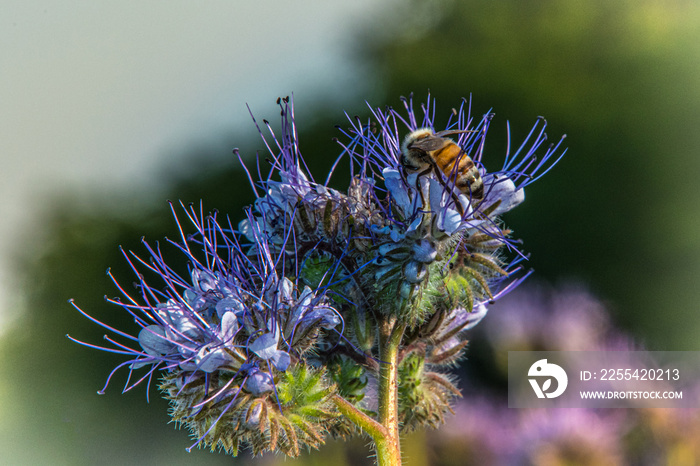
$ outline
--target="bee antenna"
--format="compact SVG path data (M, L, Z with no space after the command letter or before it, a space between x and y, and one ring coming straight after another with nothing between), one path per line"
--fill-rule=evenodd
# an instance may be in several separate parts
M437 133L435 134L438 136L444 136L454 134L470 133L479 132L475 130L444 130Z

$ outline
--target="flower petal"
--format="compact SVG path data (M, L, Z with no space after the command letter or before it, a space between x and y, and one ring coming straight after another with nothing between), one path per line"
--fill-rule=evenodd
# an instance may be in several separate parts
M250 344L248 348L251 351L261 358L266 360L271 358L276 355L278 341L274 333L266 333L257 338L254 342Z
M398 170L391 168L385 168L382 172L385 184L395 202L405 216L411 215L412 207L412 203L409 195L408 190L400 173Z
M138 337L140 346L141 346L147 354L154 356L159 356L172 353L176 351L177 346L172 342L167 339L164 327L157 325L149 325L141 330Z
M492 175L486 175L484 181L487 198L483 202L486 207L492 205L496 202L500 201L500 203L490 215L492 217L497 216L503 213L510 211L524 201L525 194L523 189L516 189L515 183L509 178L503 177L497 178Z
M222 340L225 344L231 344L234 338L238 332L240 328L237 316L234 312L227 312L223 314L221 322L221 331L220 336Z
M231 356L220 347L214 347L209 345L205 345L199 349L195 358L195 363L198 369L208 373L213 372L230 361L232 360Z
M253 395L257 396L273 390L274 384L271 375L262 371L255 367L253 367L248 373L245 384L245 388Z

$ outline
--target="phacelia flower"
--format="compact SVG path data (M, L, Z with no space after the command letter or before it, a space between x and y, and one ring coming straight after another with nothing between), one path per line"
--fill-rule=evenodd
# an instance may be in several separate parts
M304 174L291 101L282 101L282 136L266 144L274 161L271 172L261 184L263 188L255 203L256 220L272 238L282 238L281 231L294 215L295 247L304 260L316 261L326 253L340 261L341 273L353 277L355 305L386 313L395 313L414 325L430 313L430 306L462 307L471 310L476 303L493 301L493 288L507 288L508 279L521 269L522 256L509 236L511 231L503 228L497 217L524 201L524 188L546 173L564 153L558 153L561 142L547 147L537 160L536 155L547 139L545 132L546 122L541 118L514 154L507 153L504 165L499 171L487 172L481 161L489 125L494 115L486 114L476 124L465 101L449 120L446 129L461 135L455 140L464 156L473 159L485 186L483 200L470 199L458 189L450 176L433 171L425 174L409 173L400 163L402 138L421 127L434 129L435 102L429 97L419 119L411 99L404 99L404 111L372 109L373 118L366 122L350 119L350 128L341 132L349 141L339 141L343 150L341 156L350 159L352 178L346 194L328 187L333 170L322 185ZM450 286L461 289L444 304L435 295L445 296ZM431 276L445 278L447 269L458 269L451 280L432 280ZM508 262L502 258L501 247L514 252L514 259ZM433 297L414 306L425 291ZM300 240L316 246L299 249ZM249 230L249 221L240 224L241 231ZM282 181L274 180L276 171Z
M164 374L160 387L171 402L173 419L188 427L197 436L197 442L224 449L235 454L241 446L250 446L254 452L277 448L291 455L298 455L300 445L315 447L321 444L323 435L335 422L328 399L335 389L330 377L308 363L308 358L328 334L341 332L341 318L326 296L326 290L303 286L278 273L277 267L283 258L273 253L264 234L255 226L249 233L255 245L251 254L249 242L216 219L215 215L206 217L191 208L185 212L196 232L188 237L183 233L181 242L167 241L186 255L190 268L190 278L178 276L165 262L159 246L153 247L144 242L151 259L147 262L130 252L124 254L139 278L139 297L133 297L119 287L125 299L109 299L130 313L141 328L137 338L103 325L103 327L137 344L129 346L107 338L117 349L102 349L127 355L130 359L118 367L128 366L130 371L147 368L146 375L127 385L126 391L160 370ZM155 273L162 285L147 283L141 269ZM298 395L300 383L307 390L303 397ZM178 222L181 233L185 228Z
M441 425L453 399L461 395L447 369L461 358L467 343L465 332L485 317L489 305L515 287L528 275L521 265L526 258L498 217L523 202L525 188L545 173L562 157L561 142L544 148L546 122L541 118L514 154L509 152L501 170L486 171L485 140L493 114L474 119L467 101L452 113L444 130L435 127L435 103L430 97L419 112L407 98L403 110L369 108L372 116L366 122L350 118L350 127L341 131L341 154L323 183L315 181L301 154L292 99L280 99L281 131L278 135L264 119L268 134L255 122L269 152L270 170L265 174L257 163L258 181L245 169L257 198L235 229L230 221L190 209L185 211L195 231L172 244L186 256L190 277L180 277L164 260L159 248L146 245L151 260L124 253L139 278L139 298L133 298L120 288L126 300L110 300L132 314L141 331L137 337L106 327L135 344L129 346L113 341L130 371L146 368L148 373L126 389L162 371L161 388L171 402L173 419L188 426L200 445L218 446L236 455L240 445L249 445L255 453L274 449L296 457L301 446L318 447L326 434L341 436L357 433L358 419L378 416L377 392L386 378L379 376L388 363L379 355L388 342L377 337L381 329L393 328L399 395L397 417L404 430ZM407 164L407 152L420 150L404 139L418 130L449 146L454 169L438 169L426 144L419 155L429 169L417 170ZM352 175L345 191L329 187L336 166L346 159ZM141 268L151 272L165 284L165 290L146 282Z
M488 172L482 162L487 132L494 115L490 113L478 119L471 116L469 103L463 101L458 111L454 109L443 132L435 128L435 103L430 96L418 115L411 99L404 99L404 111L372 109L370 120L349 119L350 125L339 142L343 150L333 168L345 158L349 161L352 178L345 193L329 187L334 169L322 185L310 176L301 155L291 99L281 100L282 134L278 137L267 124L272 140L265 143L273 166L260 183L253 183L257 196L253 211L256 218L244 220L238 227L245 233L255 225L266 233L272 245L285 238L287 226L291 225L294 248L286 251L299 257L299 280L311 287L326 285L347 326L336 352L367 367L371 378L377 363L365 355L376 354L375 329L378 316L395 316L408 326L402 355L414 361L402 372L414 382L426 396L403 397L414 401L405 405L404 413L431 413L415 422L437 425L458 390L438 367L458 361L467 343L463 333L484 315L489 304L512 289L528 275L521 273L524 256L498 217L523 202L525 188L547 172L562 157L561 142L544 147L546 122L541 117L515 153L508 152L501 170ZM409 171L402 163L402 140L420 128L429 128L431 132L460 134L453 142L459 147L459 157L471 158L483 183L483 195L479 200L456 188L456 176L435 170L419 173ZM432 407L417 406L430 397ZM414 424L403 419L406 429ZM508 260L504 251L512 251Z

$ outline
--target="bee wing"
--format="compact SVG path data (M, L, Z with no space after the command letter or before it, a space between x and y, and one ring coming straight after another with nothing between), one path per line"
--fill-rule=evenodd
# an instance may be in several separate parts
M428 152L437 150L441 148L445 145L445 138L433 137L426 137L428 138L421 139L412 143L407 147L410 149L415 149L423 151L427 153Z

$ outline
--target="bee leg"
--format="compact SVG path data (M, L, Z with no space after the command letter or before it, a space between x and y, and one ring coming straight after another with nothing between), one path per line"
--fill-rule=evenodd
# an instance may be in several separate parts
M454 201L455 201L456 208L461 218L464 219L465 213L464 209L458 196L453 192L452 191L452 196Z
M432 166L419 173L416 177L416 186L415 186L419 194L420 194L422 206L421 205L422 210L427 210L426 201L424 197L423 192L420 186L420 181L419 181L421 177L428 174L432 169L433 171L433 167Z
M406 172L406 168L404 165L400 165L400 169L399 172L402 180L407 187L408 185L407 175Z
M451 196L454 200L456 209L462 218L464 218L465 213L458 196L455 194L455 190L447 185L442 177L442 173L437 166L433 164L431 169L433 169L437 179L444 189L450 192Z

